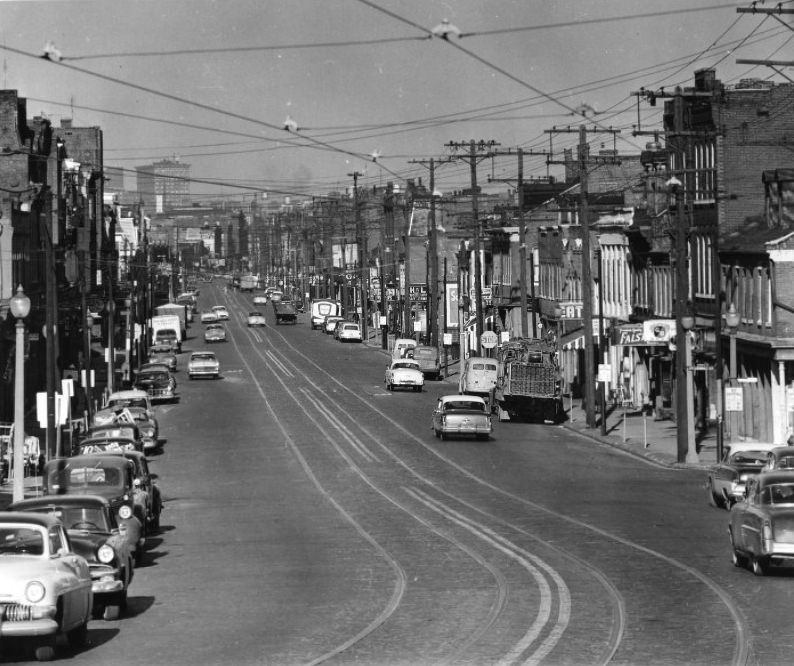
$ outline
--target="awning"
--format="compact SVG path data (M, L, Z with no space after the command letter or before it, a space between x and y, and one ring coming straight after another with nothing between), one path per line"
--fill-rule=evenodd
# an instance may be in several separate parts
M584 334L580 332L578 337L568 341L561 344L562 350L572 350L583 349L585 346Z

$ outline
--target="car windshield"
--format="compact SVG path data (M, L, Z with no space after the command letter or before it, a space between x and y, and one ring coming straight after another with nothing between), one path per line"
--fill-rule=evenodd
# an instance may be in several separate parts
M344 330L352 330L357 331L359 327L358 326L357 324L348 324L344 326Z
M123 487L123 480L120 468L114 467L104 467L99 460L96 465L88 466L69 463L53 467L48 473L48 486L52 494L57 494L81 492L87 492L92 495L91 489L110 489Z
M42 531L33 527L19 526L5 526L0 526L0 555L17 555L21 554L34 555L42 555L44 551L44 543Z
M133 407L139 407L145 409L147 408L146 400L142 398L137 398L135 399L113 399L108 403L108 407L112 407L114 409L119 409Z
M402 362L400 363L396 363L391 366L395 369L411 369L418 370L418 365L414 363Z
M142 371L139 375L139 379L148 381L153 380L162 380L164 381L168 379L168 373L164 371L151 370Z
M771 484L763 488L760 495L762 504L794 504L794 483L781 483L779 484Z
M209 331L216 331L223 330L223 326L218 324L215 324L208 326L206 330Z
M444 409L448 411L461 410L485 411L485 407L484 403L475 401L457 400L445 403Z
M54 507L50 506L35 509L35 513L49 514L54 516L60 520L68 530L80 530L102 532L108 532L113 528L108 523L107 517L104 511L98 507L60 506Z
M263 316L261 312L255 311L251 312L249 314L250 317L259 317Z
M215 354L209 353L197 353L192 356L192 360L205 361L212 361L216 360Z

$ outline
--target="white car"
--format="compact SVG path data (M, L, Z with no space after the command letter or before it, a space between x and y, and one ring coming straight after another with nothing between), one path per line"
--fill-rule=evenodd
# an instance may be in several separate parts
M216 379L219 377L219 363L214 352L208 351L197 351L192 352L188 364L188 373L190 380L199 377L208 377Z
M262 294L254 296L253 300L253 304L256 305L266 305L268 301L268 297L265 295L260 295Z
M398 388L411 388L415 391L419 392L423 391L424 377L418 362L411 359L396 359L391 362L386 371L385 378L386 389L392 391Z
M201 313L200 319L201 323L213 323L218 321L218 316L215 311L209 310L211 311L206 311Z
M263 313L259 311L252 311L248 313L247 324L249 327L258 326L266 326L266 321L265 317Z
M224 320L229 320L229 313L226 306L220 305L216 305L212 307L212 311L215 312L219 321Z
M350 323L346 322L337 325L337 329L336 336L339 341L344 342L362 342L362 335L360 326L356 323Z

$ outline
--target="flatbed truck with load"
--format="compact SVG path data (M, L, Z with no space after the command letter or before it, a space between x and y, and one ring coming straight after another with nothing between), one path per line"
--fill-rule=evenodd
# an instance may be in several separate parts
M557 348L555 344L541 340L526 338L519 338L504 343L497 354L498 366L496 384L493 390L493 404L500 421L509 420L530 420L560 422L564 415L561 375L557 359Z

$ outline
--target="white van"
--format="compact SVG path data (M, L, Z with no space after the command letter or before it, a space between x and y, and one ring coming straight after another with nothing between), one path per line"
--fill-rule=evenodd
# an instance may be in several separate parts
M310 323L312 330L323 327L326 317L331 316L341 316L341 304L337 301L329 299L317 299L312 301L311 306L311 310Z
M417 342L413 339L407 338L399 338L395 340L392 352L392 358L397 359L401 358L412 357L414 348L417 346Z

